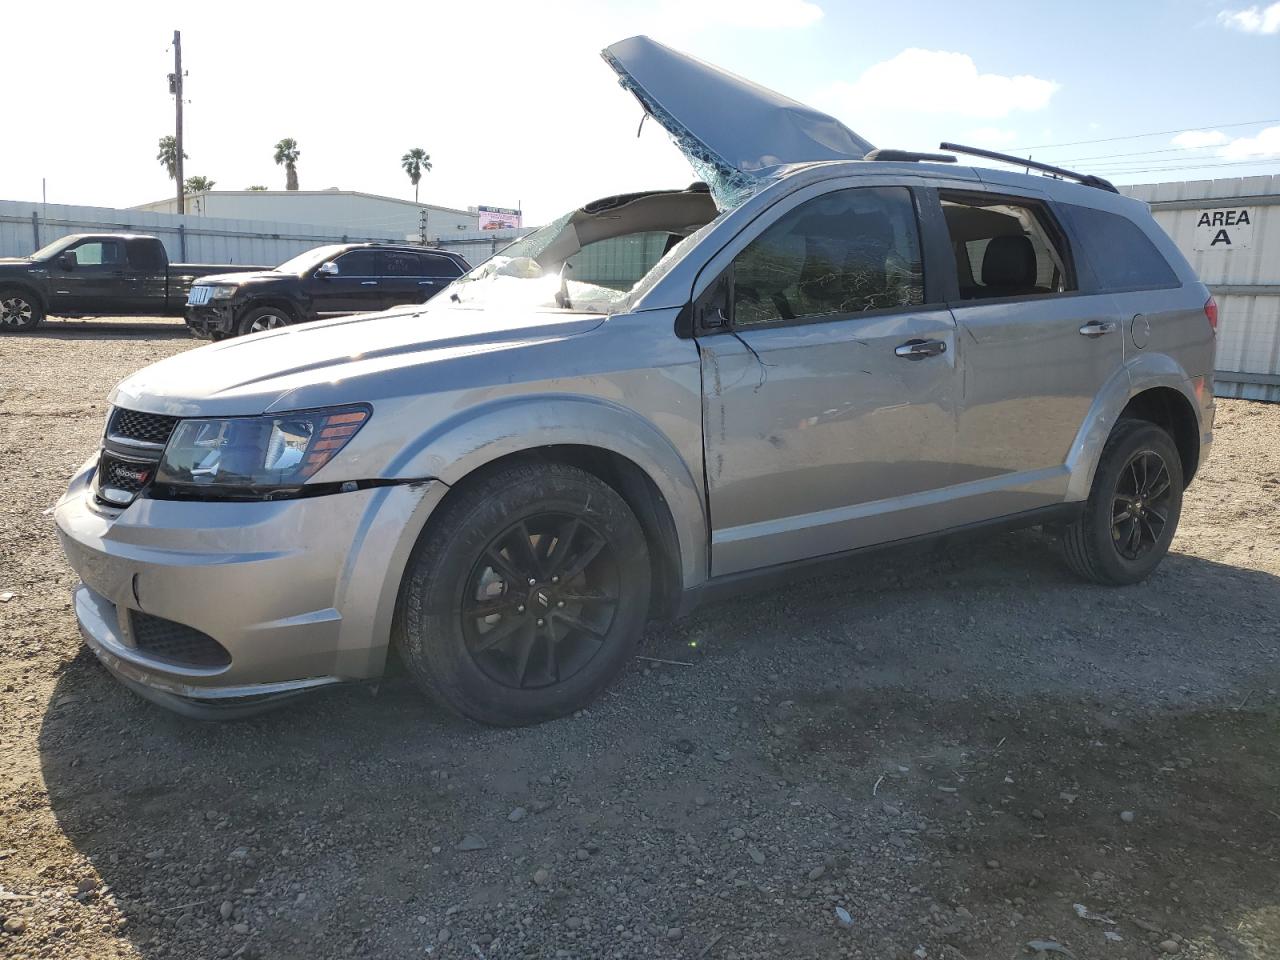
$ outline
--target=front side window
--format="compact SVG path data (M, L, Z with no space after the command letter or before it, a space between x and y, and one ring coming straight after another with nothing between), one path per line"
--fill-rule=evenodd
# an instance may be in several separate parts
M342 255L335 261L339 271L339 276L352 277L371 277L378 276L378 252L373 250L357 250Z
M845 315L922 305L924 298L923 273L918 226L910 192L904 187L866 187L841 190L805 202L778 219L738 255L733 264L733 309L735 325L748 326L798 319Z
M1066 292L1075 288L1059 243L1048 227L1045 215L1038 204L996 197L985 198L942 193L940 197L956 266L961 300L973 300L1044 295Z
M84 266L114 265L123 263L123 253L119 241L110 240L108 241L89 241L76 246L71 251L76 255L77 265Z

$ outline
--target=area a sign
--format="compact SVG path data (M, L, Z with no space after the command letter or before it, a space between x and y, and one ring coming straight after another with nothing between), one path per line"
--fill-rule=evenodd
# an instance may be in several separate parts
M1198 251L1217 250L1232 250L1250 247L1252 241L1254 212L1249 208L1219 208L1199 210L1195 227L1194 249Z

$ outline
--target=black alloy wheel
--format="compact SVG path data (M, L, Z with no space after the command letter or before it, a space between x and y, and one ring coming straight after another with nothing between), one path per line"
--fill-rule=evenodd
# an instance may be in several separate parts
M626 500L599 476L564 463L527 460L493 468L452 488L434 511L409 560L400 590L392 635L409 674L429 695L461 714L493 725L523 725L567 715L591 703L626 665L638 643L648 617L652 574L646 535Z
M575 676L599 653L612 625L619 601L618 563L607 540L587 522L571 515L544 513L521 519L493 539L473 566L459 612L466 647L479 668L494 681L517 689L550 686Z
M1171 476L1168 466L1160 454L1151 450L1141 450L1134 454L1121 470L1113 499L1112 522L1112 539L1118 553L1127 560L1135 561L1156 548L1161 540L1168 521L1172 487Z
M1079 575L1094 582L1115 585L1133 584L1149 576L1169 550L1179 520L1184 484L1182 461L1171 435L1159 425L1144 420L1121 419L1106 442L1096 469L1090 493L1079 517L1064 529L1063 537L1064 554L1069 566Z

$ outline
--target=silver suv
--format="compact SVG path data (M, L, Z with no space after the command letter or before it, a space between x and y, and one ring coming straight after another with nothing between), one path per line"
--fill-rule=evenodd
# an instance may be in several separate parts
M113 673L142 695L193 715L234 715L306 689L381 676L393 645L416 682L458 712L487 722L512 725L561 716L592 701L632 656L647 619L680 615L700 600L810 562L977 528L1043 524L1060 527L1071 568L1097 583L1128 584L1148 576L1170 547L1183 494L1213 436L1214 301L1141 203L1118 196L1106 182L1057 170L1054 178L957 165L953 158L876 150L834 119L638 36L603 52L623 83L687 154L704 180L686 189L617 195L576 209L509 247L424 306L280 329L187 352L143 369L116 387L101 449L81 468L55 512L64 550L82 580L74 604L87 643Z

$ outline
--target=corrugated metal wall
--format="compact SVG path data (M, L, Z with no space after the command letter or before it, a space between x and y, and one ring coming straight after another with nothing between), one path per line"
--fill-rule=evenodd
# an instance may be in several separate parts
M1138 185L1120 188L1123 193L1148 202L1158 223L1168 233L1215 296L1219 309L1216 395L1280 402L1280 176L1254 177ZM1195 228L1202 212L1226 208L1247 208L1251 211L1252 239L1247 248L1221 246L1199 251L1195 249Z
M172 261L274 265L317 245L347 241L372 240L404 240L403 236L373 231L345 231L335 228L261 221L174 215L135 210L7 201L0 201L0 256L22 256L67 234L93 232L137 232L160 237Z

